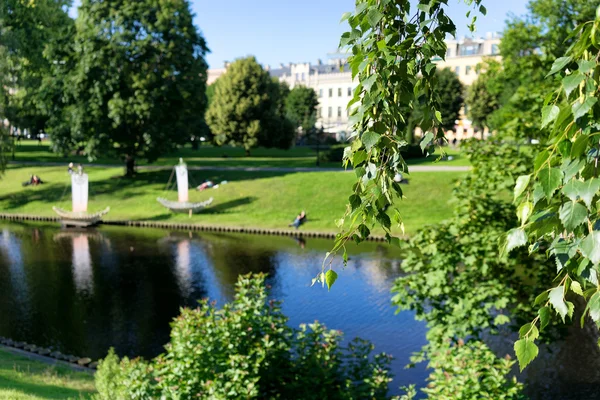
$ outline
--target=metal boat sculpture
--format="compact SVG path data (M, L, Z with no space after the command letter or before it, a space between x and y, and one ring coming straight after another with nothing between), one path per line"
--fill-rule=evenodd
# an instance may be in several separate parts
M110 207L106 207L105 209L98 212L92 213L87 213L89 181L88 175L84 173L71 173L72 199L72 211L68 211L58 207L53 207L53 210L59 215L63 226L69 226L86 227L96 225L102 221L102 217L110 211Z
M156 199L159 203L173 212L180 213L188 213L191 218L192 212L197 212L207 207L212 203L213 199L212 197L205 201L201 202L189 202L188 195L188 189L189 185L188 180L188 171L186 165L181 158L179 165L174 167L177 182L178 194L178 201L173 201L160 197Z

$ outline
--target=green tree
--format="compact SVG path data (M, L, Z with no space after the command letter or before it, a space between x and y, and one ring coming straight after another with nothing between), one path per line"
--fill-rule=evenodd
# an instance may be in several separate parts
M436 88L439 99L438 105L441 115L441 120L440 127L445 130L453 130L456 124L455 121L459 119L460 111L463 105L464 101L463 95L464 87L456 75L448 68L446 68L436 72L437 82Z
M162 154L186 142L201 129L206 105L205 89L207 65L204 59L207 48L204 40L193 24L188 0L127 0L112 2L93 0L83 0L80 8L70 50L56 49L60 54L54 76L59 80L64 76L63 93L64 109L59 118L54 119L50 130L56 150L64 152L81 147L90 159L102 154L114 154L122 156L126 162L126 175L134 175L135 159L142 158L152 161Z
M480 73L478 77L467 90L467 94L465 99L465 103L468 109L467 113L473 124L477 128L481 130L489 126L488 118L493 112L499 108L500 97L503 86L503 82L499 82L498 76L501 70L501 63L490 58L477 67Z
M251 148L261 145L267 147L290 148L294 137L293 127L290 122L285 116L283 104L286 94L286 88L272 79L268 73L258 63L254 57L250 57L237 60L230 64L226 71L215 83L214 99L211 103L206 115L208 124L215 137L216 144L227 144L243 146L248 154Z
M317 95L313 89L303 86L295 86L288 95L285 104L286 114L293 123L296 129L300 129L305 134L309 133L314 128L316 120L316 110L319 103Z
M66 11L71 4L70 0L41 0L33 2L18 0L5 0L0 6L0 117L8 119L11 125L22 130L26 129L35 136L45 130L48 117L44 105L43 99L46 95L43 89L42 82L50 72L53 60L45 58L45 52L49 45L65 36L74 23Z

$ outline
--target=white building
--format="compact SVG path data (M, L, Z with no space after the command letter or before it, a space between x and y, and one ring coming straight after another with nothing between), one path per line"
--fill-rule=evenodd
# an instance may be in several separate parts
M342 54L335 54L326 64L320 61L316 64L304 63L298 63L280 64L279 68L272 68L268 65L265 69L273 76L286 83L292 88L297 85L303 85L314 89L319 99L319 105L317 111L317 127L323 127L326 132L333 133L340 140L344 140L352 129L348 124L348 114L347 105L353 96L353 91L358 82L352 80L351 73ZM451 40L447 41L448 49L445 60L440 59L436 60L439 69L446 68L451 68L465 85L470 85L477 77L478 73L476 67L486 57L499 58L498 46L501 38L496 34L487 34L486 38ZM462 135L455 135L460 139L465 138L474 134L469 121L463 118L458 123ZM212 83L227 70L227 61L224 68L208 70L208 84Z

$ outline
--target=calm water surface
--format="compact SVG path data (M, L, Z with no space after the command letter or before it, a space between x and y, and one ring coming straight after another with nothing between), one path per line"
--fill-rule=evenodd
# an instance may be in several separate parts
M268 272L273 297L283 300L283 310L294 327L304 322L321 321L330 328L342 330L348 339L357 336L373 341L378 352L390 353L396 358L392 366L395 377L392 389L412 383L423 386L428 373L423 364L413 369L404 369L412 352L418 351L425 342L426 327L409 312L396 313L390 302L390 289L394 279L402 274L400 254L382 245L367 243L352 251L347 268L342 272L331 293L319 286L310 287L310 281L320 270L323 256L332 242L314 239L299 241L293 238L231 234L212 234L106 227L90 231L63 230L51 225L0 224L0 336L54 348L69 354L101 358L112 345L120 355L152 357L160 353L169 336L169 324L183 306L194 306L200 298L208 297L222 304L232 299L238 275L253 272ZM531 398L567 399L596 398L596 386L600 381L600 357L594 333L574 328L571 336L535 361L519 379L527 381ZM513 337L508 334L490 339L491 347L501 356L511 351ZM573 392L575 386L583 388Z

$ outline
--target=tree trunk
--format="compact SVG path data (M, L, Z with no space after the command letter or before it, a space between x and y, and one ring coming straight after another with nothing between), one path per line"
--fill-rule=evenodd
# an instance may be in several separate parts
M126 176L129 177L133 177L135 174L135 158L129 155L127 155L125 160L126 166Z
M248 158L250 155L250 149L245 149L245 154Z

